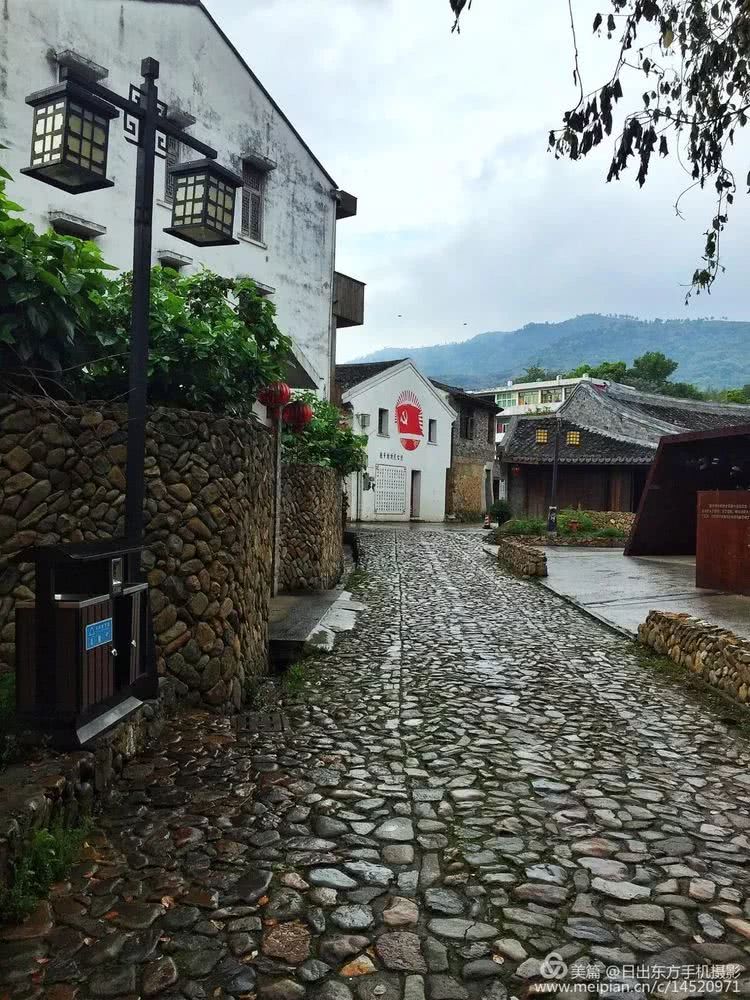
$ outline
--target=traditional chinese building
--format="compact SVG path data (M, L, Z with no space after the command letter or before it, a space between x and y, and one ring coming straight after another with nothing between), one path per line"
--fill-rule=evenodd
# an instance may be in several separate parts
M30 162L33 114L25 102L26 95L56 83L61 68L91 72L116 91L127 96L145 56L160 61L159 93L167 118L214 146L222 163L243 178L234 221L237 246L196 248L169 234L175 186L169 168L196 155L167 138L155 175L152 261L190 275L205 267L225 276L249 276L276 307L278 326L293 339L295 363L286 380L330 396L338 330L363 323L364 284L336 270L336 235L339 222L357 215L357 198L342 190L303 138L298 123L290 120L201 0L38 0L0 5L0 142L3 166L13 175L7 191L38 230L52 229L96 241L106 261L124 270L132 267L135 152L123 130L127 118L112 123L107 167L115 185L107 189L75 195L38 182L20 173Z
M443 521L446 513L446 477L451 461L451 429L457 415L442 392L407 359L377 363L336 365L336 378L339 400L349 415L354 431L368 437L368 460L366 470L350 476L346 484L350 519L365 521Z
M660 439L666 436L694 431L706 431L750 422L750 406L722 404L680 399L643 392L615 383L600 385L583 380L554 414L522 415L511 418L501 448L501 476L511 505L516 515L545 516L551 499L552 475L556 449L558 454L558 506L595 510L633 511L637 509Z
M451 460L446 486L446 512L447 516L478 515L486 513L493 501L493 468L495 460L495 420L497 407L493 399L468 393L462 388L431 380L458 415L452 427Z

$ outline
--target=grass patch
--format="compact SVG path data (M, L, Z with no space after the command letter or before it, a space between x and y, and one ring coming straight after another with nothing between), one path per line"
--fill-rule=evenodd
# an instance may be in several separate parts
M657 653L649 647L637 642L633 642L634 653L640 665L660 676L666 681L673 683L690 692L695 698L708 705L723 723L732 726L732 731L750 739L750 713L748 709L737 703L728 695L715 688L700 676L687 668L676 663L668 657Z
M352 591L365 585L369 579L369 575L364 569L356 568L351 572L346 581L345 589Z
M593 537L613 539L625 539L627 536L627 532L614 526L608 526L598 530L593 533Z
M285 695L292 696L298 694L301 690L305 682L308 678L308 673L304 661L297 661L289 667L283 677L282 685Z
M594 539L624 539L628 533L617 527L612 525L596 530L590 516L584 512L567 509L560 512L558 516L557 531L560 537L584 541ZM514 518L506 522L494 532L495 541L505 536L530 537L545 537L547 533L547 523L545 519L536 517ZM577 522L577 530L572 530L570 522Z
M541 518L528 517L530 518L517 518L509 520L498 529L500 537L508 535L513 536L537 536L546 534L547 526L547 522Z
M36 831L20 858L15 862L11 886L0 893L0 923L17 923L24 919L47 893L51 885L65 877L73 863L77 860L83 845L90 831L90 826L88 822L69 830L58 825L46 830Z

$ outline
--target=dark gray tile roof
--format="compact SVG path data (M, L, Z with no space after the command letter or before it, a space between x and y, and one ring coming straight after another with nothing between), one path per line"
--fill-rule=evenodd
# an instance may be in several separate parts
M559 462L566 464L649 465L654 457L656 448L641 443L619 440L602 433L594 432L562 418ZM502 460L509 463L540 464L552 463L554 458L557 418L547 416L519 416L512 419L502 446ZM568 445L566 437L568 431L578 431L580 435L580 445ZM537 444L536 439L536 429L547 430L547 442Z
M466 403L470 403L478 408L494 412L498 412L498 408L495 402L473 394L467 393L463 388L440 382L434 379L430 379L431 383L437 388Z
M613 382L602 390L603 394L607 401L643 417L652 418L673 425L676 433L681 429L688 430L708 430L750 422L750 406L738 404L729 404L680 399L634 390Z
M407 359L403 358L380 362L335 365L335 380L342 393L347 391L362 382L390 368L400 364Z

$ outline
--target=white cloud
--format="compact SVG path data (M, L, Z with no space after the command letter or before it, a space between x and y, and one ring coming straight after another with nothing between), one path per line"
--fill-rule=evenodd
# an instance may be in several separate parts
M460 36L450 34L451 18L448 0L254 0L207 0L209 8L340 185L359 196L359 216L340 225L338 267L368 283L365 327L343 331L339 339L340 359L348 359L385 345L409 346L464 338L489 329L509 329L530 321L560 319L585 311L626 312L647 316L746 315L745 249L750 235L748 212L741 195L724 243L728 272L709 299L683 307L685 285L701 254L701 233L711 215L710 195L694 194L684 203L687 221L676 219L671 205L686 179L675 159L658 163L642 192L631 175L607 186L608 147L585 163L556 162L546 150L546 136L575 98L567 5L475 0ZM591 88L603 78L614 54L607 42L589 37L597 0L574 0L585 83ZM625 96L637 101L640 90L635 80Z

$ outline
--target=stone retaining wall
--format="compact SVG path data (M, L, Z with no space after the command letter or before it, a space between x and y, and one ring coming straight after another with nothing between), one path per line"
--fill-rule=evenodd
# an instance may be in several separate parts
M282 468L281 525L279 567L279 586L282 591L330 589L339 581L343 567L343 496L341 479L334 470L312 465L286 464Z
M750 698L750 641L739 637L733 632L708 623L685 613L651 611L646 620L638 629L639 640L700 677L709 684L741 703L747 703Z
M64 754L40 754L35 758L9 767L0 774L0 891L9 884L12 873L12 863L21 853L30 836L38 830L58 825L68 828L77 824L82 817L91 813L96 803L125 769L132 758L160 735L166 718L173 713L181 685L170 678L160 678L158 699L147 702L125 721L93 742L90 750Z
M546 535L530 536L521 536L524 544L535 546L593 548L625 548L626 538L607 538L587 537L576 534L574 535L559 535L552 537Z
M190 700L218 707L239 707L249 679L266 671L268 614L271 584L272 476L273 448L270 434L260 423L171 408L150 408L147 429L144 569L148 571L159 671L173 674L188 687ZM33 566L9 562L19 550L31 545L98 540L116 536L123 531L127 415L124 406L71 405L44 399L0 397L0 670L15 668L15 602L33 598Z
M498 559L501 564L519 575L526 577L547 577L547 562L545 553L538 547L508 538L501 538L498 542Z
M610 527L615 527L629 534L635 519L635 513L618 511L594 511L588 510L581 512L586 514L591 520L595 529L598 530Z

